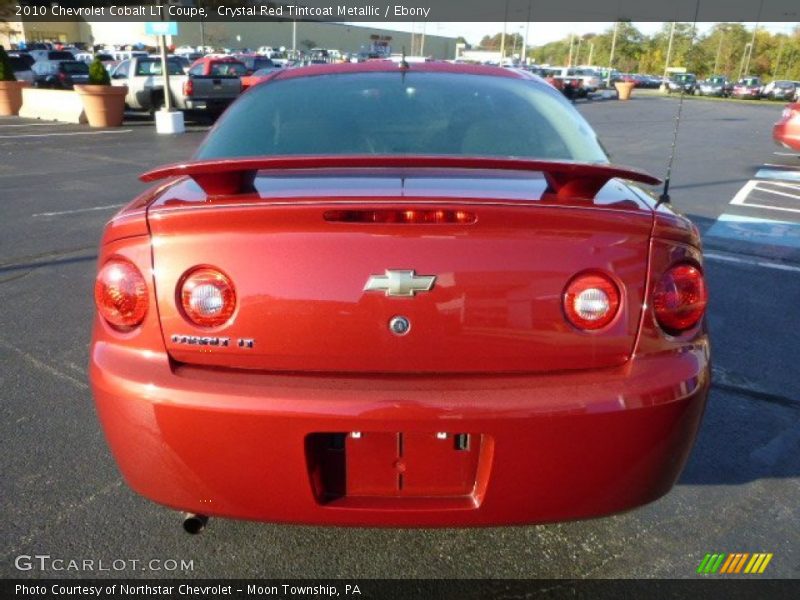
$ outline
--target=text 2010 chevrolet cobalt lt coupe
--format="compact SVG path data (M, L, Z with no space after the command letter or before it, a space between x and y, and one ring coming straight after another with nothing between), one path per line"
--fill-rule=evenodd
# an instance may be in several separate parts
M91 381L100 419L123 476L133 489L156 502L191 513L265 521L374 526L463 526L541 522L609 514L649 502L669 491L685 463L698 428L709 388L709 346L704 321L706 291L698 232L689 221L636 186L659 181L635 169L610 165L591 128L558 92L535 76L511 70L432 63L407 65L377 62L280 71L236 100L188 163L159 168L142 175L143 181L163 180L113 217L103 235L95 293L97 309L90 358Z

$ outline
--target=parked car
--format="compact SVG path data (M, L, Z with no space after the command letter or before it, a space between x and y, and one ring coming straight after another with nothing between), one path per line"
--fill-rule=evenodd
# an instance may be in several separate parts
M168 56L169 77L172 106L181 110L206 112L212 115L217 115L240 93L241 85L238 76L214 75L198 75L206 68L201 64L195 63L188 73L184 72L183 61L178 57ZM129 60L125 60L118 64L111 73L112 85L127 85L126 105L129 109L154 112L162 107L165 101L161 57L135 56Z
M127 86L128 90L125 101L128 109L136 111L148 111L152 113L161 108L165 101L162 71L162 63L160 58L150 57L145 54L121 61L110 73L111 83L116 86ZM179 109L185 109L186 105L183 90L184 84L187 78L178 59L167 59L170 78L170 89L173 106Z
M66 89L72 89L75 84L84 84L88 83L89 73L89 67L85 62L73 60L38 60L31 68L34 75L34 86L41 88Z
M728 78L721 76L712 76L704 80L700 81L695 89L695 95L706 96L727 97L733 92L733 85Z
M742 98L759 99L761 98L762 81L757 77L746 77L740 79L734 86L732 92L732 97L742 99Z
M575 97L586 97L591 93L595 92L600 86L601 82L599 74L595 70L570 67L549 67L552 76L561 79L565 82L565 89L576 87L570 83L578 79L579 83L579 89L575 91Z
M32 67L32 62L28 59L31 57L25 58L17 54L9 53L9 59L13 73L18 81L25 81L33 84L35 76Z
M692 73L679 73L672 76L667 84L667 93L682 93L693 94L697 86L697 82L696 75Z
M196 533L209 515L256 520L355 526L467 526L514 524L582 518L624 511L662 497L675 482L688 458L705 406L711 378L705 318L706 294L698 230L668 204L657 205L644 186L659 180L636 169L612 165L586 120L549 85L522 71L428 61L401 68L389 61L294 68L242 95L208 134L192 160L142 174L143 181L170 180L145 192L108 222L99 251L89 375L100 421L124 479L138 494L190 514L183 525Z
M241 77L246 74L247 68L242 62L230 57L204 57L194 62L187 73L188 78L183 90L186 101L186 105L189 110L203 110L215 114L221 113L242 91Z
M770 82L763 87L761 91L762 98L771 100L794 101L800 81L798 82L787 80L778 80Z
M773 138L776 143L787 148L800 152L800 102L786 105L783 111L780 120L773 126Z
M281 68L277 66L273 66L273 67L261 69L251 75L243 76L241 79L241 86L243 91L269 78L275 74L275 72L281 70Z
M36 62L45 61L64 61L62 60L72 61L76 59L72 52L65 50L47 50L35 49L29 51L28 54L33 57Z
M280 66L274 63L271 59L261 55L255 54L237 54L233 57L246 66L246 70L245 75L253 75L256 71L280 68Z

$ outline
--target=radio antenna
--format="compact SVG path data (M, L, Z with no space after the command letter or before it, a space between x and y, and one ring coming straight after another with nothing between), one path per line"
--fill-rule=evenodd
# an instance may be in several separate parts
M656 203L655 208L658 208L661 204L670 203L669 189L673 165L675 156L677 140L680 124L685 93L685 83L682 83L677 114L675 118L675 123L673 131L673 136L664 184L663 190ZM695 12L692 27L692 34L690 46L690 54L693 49L695 44L697 27L697 23L699 12L700 0L696 0Z

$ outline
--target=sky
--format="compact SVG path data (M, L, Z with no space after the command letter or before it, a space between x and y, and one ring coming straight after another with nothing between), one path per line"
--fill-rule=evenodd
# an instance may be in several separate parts
M379 22L374 23L357 23L360 25L402 31L412 31L434 35L442 35L450 37L464 36L471 45L477 45L484 35L493 35L503 30L503 22L437 22L424 23L398 22ZM528 35L528 46L536 46L563 39L571 34L600 33L612 27L614 22L531 22ZM789 33L798 23L763 23L758 26L774 33L780 32ZM647 35L660 31L663 24L659 22L633 22L634 26ZM521 22L508 22L506 32L510 34L516 32L524 36L526 24ZM698 23L698 29L701 34L710 29L715 23ZM744 23L748 28L752 28L756 23Z

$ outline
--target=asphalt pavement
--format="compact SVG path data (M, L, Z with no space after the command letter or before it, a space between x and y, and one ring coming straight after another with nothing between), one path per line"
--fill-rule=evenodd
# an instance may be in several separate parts
M714 353L714 387L697 443L679 483L667 496L643 508L606 518L535 526L473 529L397 529L331 528L264 524L215 519L199 537L184 534L177 514L135 495L122 482L97 422L86 377L97 244L105 221L145 187L135 177L150 167L189 158L208 127L194 124L184 136L158 137L148 121L132 120L116 131L0 117L0 438L3 444L0 456L0 577L92 576L101 577L422 577L692 577L706 552L769 552L775 555L763 577L800 577L800 382L797 377L800 292L800 192L791 187L800 159L772 144L770 130L783 105L685 101L671 183L672 202L693 218L703 232L710 289L709 319ZM582 101L576 106L596 129L614 161L664 175L670 153L678 99L634 94L632 101ZM126 560L124 569L88 572L18 569L17 557L40 554L67 559Z

